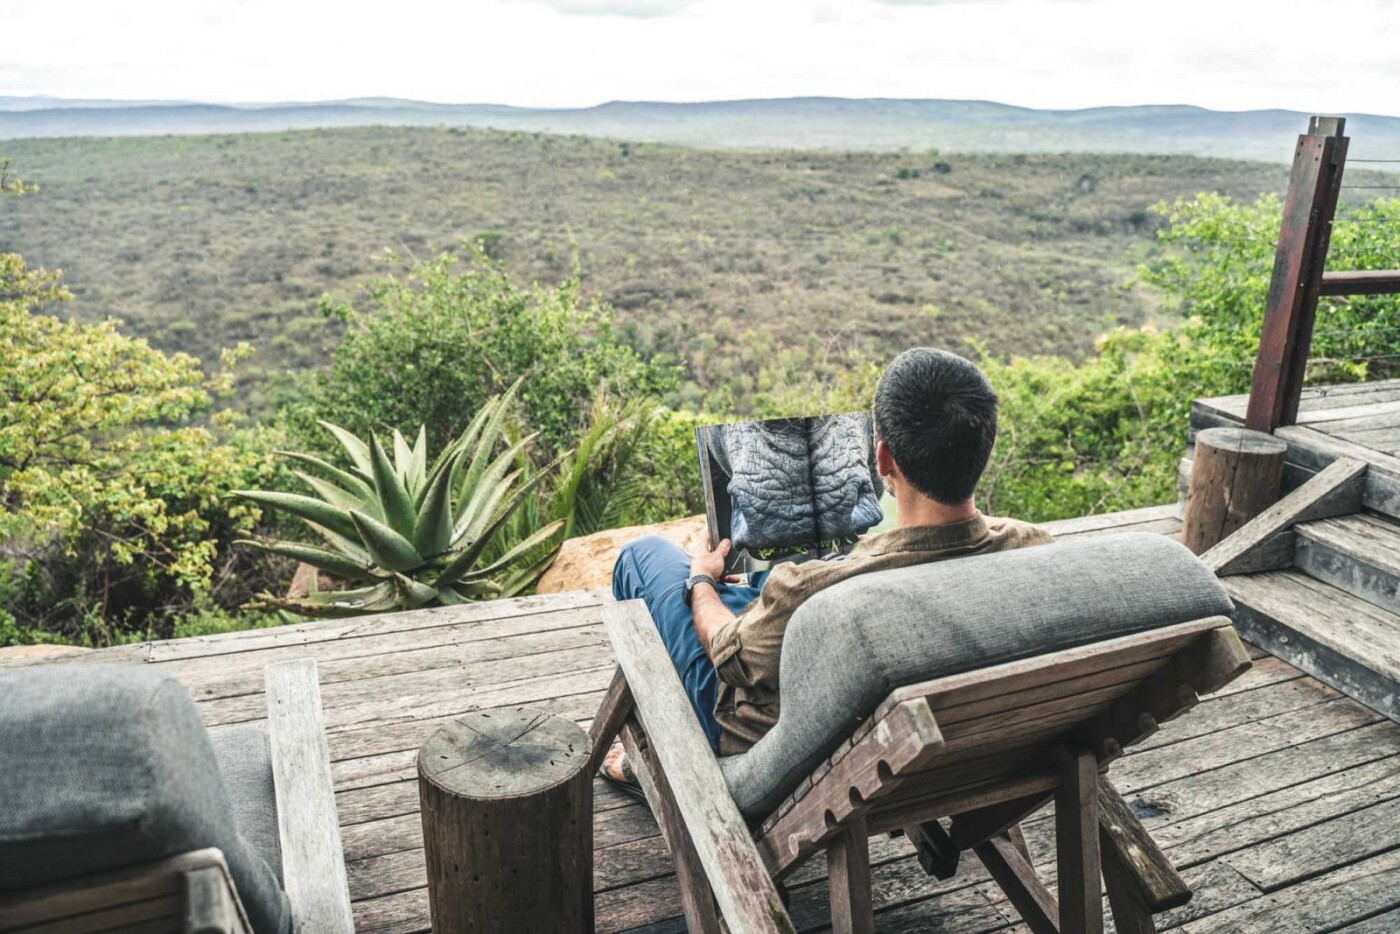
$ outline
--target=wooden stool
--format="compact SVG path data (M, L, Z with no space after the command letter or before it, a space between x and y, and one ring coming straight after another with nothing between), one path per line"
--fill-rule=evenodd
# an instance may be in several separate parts
M1182 543L1195 554L1202 554L1275 503L1280 498L1286 442L1268 434L1231 426L1202 430L1197 436L1189 489L1183 522Z
M419 751L418 769L431 918L435 932L593 932L593 876L592 775L587 769L588 739L576 724L539 709L519 708L514 710L467 713L436 732Z

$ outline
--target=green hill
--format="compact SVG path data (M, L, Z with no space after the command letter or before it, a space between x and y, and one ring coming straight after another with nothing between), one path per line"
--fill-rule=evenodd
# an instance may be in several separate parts
M857 150L939 149L952 152L1067 152L1178 153L1220 158L1289 162L1293 140L1307 126L1307 113L1281 110L1224 112L1186 105L1117 106L1069 110L1040 110L987 101L808 97L679 103L619 100L591 107L551 109L481 104L445 104L387 98L299 103L215 104L173 101L117 101L0 97L0 139L34 137L201 134L367 126L453 126L583 135L714 148L751 148ZM1394 158L1400 155L1400 118L1366 114L1349 114L1353 158Z
M983 339L993 352L1081 352L1106 327L1150 320L1155 297L1125 282L1155 248L1152 203L1211 189L1246 198L1285 187L1286 166L1178 156L707 151L664 145L463 129L372 128L190 137L20 140L3 146L22 176L44 186L39 196L8 201L0 210L0 251L19 251L32 263L63 269L78 300L60 310L89 320L115 314L158 345L207 357L238 340L252 341L260 350L244 381L248 400L257 405L278 373L320 364L334 328L314 310L322 293L353 294L357 281L388 268L376 259L387 250L422 259L475 237L525 279L556 280L570 275L575 247L587 293L612 302L635 341L646 349L684 353L696 386L746 386L762 356L782 347L893 349L924 341L959 347L965 338Z

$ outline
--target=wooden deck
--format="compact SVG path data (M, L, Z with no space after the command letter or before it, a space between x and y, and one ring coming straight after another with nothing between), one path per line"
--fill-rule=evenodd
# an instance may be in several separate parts
M1368 464L1361 511L1351 515L1299 525L1292 566L1261 574L1224 579L1237 607L1235 623L1243 636L1384 714L1400 722L1400 456L1400 379L1373 383L1309 388L1302 395L1298 424L1278 429L1276 435L1286 441L1284 488L1295 487L1340 456ZM1197 400L1192 412L1192 433L1214 426L1242 423L1247 396ZM1183 487L1191 465L1188 450L1182 469Z
M1197 890L1193 903L1167 917L1167 926L1186 931L1400 931L1400 726L1261 652L1254 670L1116 762L1112 777ZM468 709L534 705L587 723L613 671L610 648L600 622L601 593L583 592L132 646L90 653L76 663L120 661L161 665L188 685L211 726L263 717L262 668L271 661L310 656L319 663L328 736L357 928L364 931L423 931L429 927L413 756L436 726ZM678 892L657 827L646 809L595 782L596 875L598 931L680 931ZM973 858L954 880L941 883L923 874L904 840L872 839L878 931L1022 931L1014 911ZM1179 529L1172 506L1051 524L1060 537L1134 529L1171 534ZM791 883L793 916L802 930L824 929L828 912L823 860L800 869ZM1027 827L1033 852L1053 864L1049 823L1041 815Z
M1294 487L1337 456L1348 456L1370 463L1366 502L1367 508L1395 517L1400 517L1400 379L1368 383L1314 387L1303 390L1297 425L1278 428L1275 434L1290 444L1285 471L1285 487ZM1244 395L1195 400L1191 418L1191 439L1201 429L1222 425L1242 425L1248 397Z

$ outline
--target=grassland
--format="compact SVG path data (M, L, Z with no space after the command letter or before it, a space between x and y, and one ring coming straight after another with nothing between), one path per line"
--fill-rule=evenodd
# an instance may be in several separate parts
M261 407L284 383L284 374L320 364L334 339L334 324L315 312L322 293L352 295L363 278L387 270L385 250L420 259L476 238L525 279L556 280L570 275L576 255L587 293L612 303L631 338L648 352L681 352L690 363L691 392L726 384L743 391L763 359L787 347L859 346L884 351L926 341L956 348L975 338L994 352L1081 354L1106 327L1150 321L1157 312L1154 294L1131 283L1134 268L1154 255L1155 202L1213 189L1248 199L1286 185L1286 166L1176 156L705 151L662 145L464 129L382 128L192 137L18 140L3 146L22 176L43 186L41 194L0 205L0 251L19 251L31 263L64 270L77 300L59 310L88 320L114 315L159 346L212 358L220 347L251 340L259 349L243 381L246 402Z

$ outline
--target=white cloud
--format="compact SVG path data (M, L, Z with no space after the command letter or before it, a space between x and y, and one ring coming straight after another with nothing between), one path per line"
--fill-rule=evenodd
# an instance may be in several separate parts
M123 0L0 0L0 94L247 101L328 99L384 95L443 101L493 102L534 106L586 106L614 99L705 100L806 95L989 99L1036 107L1070 108L1117 104L1192 103L1225 110L1279 107L1308 111L1400 113L1400 6L1392 0L1329 0L1328 18L1348 25L1343 54L1328 57L1325 68L1300 67L1298 23L1316 16L1316 0L967 0L923 4L869 0L394 0Z
M628 17L646 19L670 16L693 4L696 0L523 0L541 4L567 14Z

